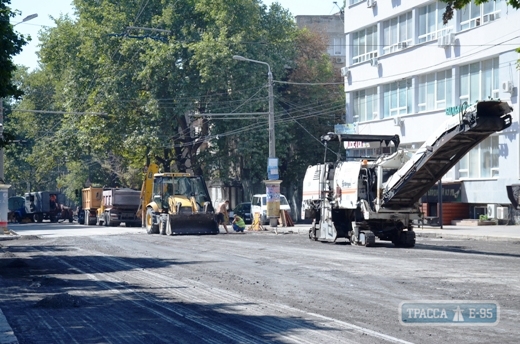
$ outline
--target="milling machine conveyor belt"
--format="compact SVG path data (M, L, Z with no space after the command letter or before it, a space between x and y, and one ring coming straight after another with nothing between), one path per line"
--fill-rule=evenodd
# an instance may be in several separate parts
M464 112L449 119L443 128L430 137L403 167L398 170L388 181L383 190L382 207L389 209L396 209L413 206L423 195L475 146L494 133L507 128L511 125L512 119L510 114L513 110L506 102L496 101L481 101L468 108Z

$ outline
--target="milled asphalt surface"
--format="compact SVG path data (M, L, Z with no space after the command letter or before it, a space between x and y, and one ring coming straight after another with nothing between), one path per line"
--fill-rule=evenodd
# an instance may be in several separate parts
M417 237L456 239L488 240L491 241L520 241L520 225L497 225L475 226L465 226L445 225L441 227L434 227L426 226L414 229ZM0 240L9 240L18 235L34 235L43 236L51 235L52 231L38 230L25 230L21 227L9 224L9 235L0 230ZM11 328L1 309L0 310L0 344L18 344L18 341ZM279 227L275 229L266 226L263 232L268 233L276 233L280 235L294 233L292 234L308 235L310 224L297 224L292 227ZM110 232L109 227L102 227L90 226L88 227L83 227L79 234L77 229L60 231L59 236L96 235L99 230L99 234L116 234ZM125 231L134 233L146 231L142 228L125 228ZM117 228L113 227L118 234L121 234L121 227ZM228 226L228 230L232 232L231 226ZM221 228L221 233L225 233L222 227Z

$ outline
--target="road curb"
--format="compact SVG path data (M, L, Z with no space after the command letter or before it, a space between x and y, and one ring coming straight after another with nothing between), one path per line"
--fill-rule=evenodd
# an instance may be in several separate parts
M471 234L459 234L445 233L423 232L415 230L416 237L421 238L453 239L469 240L492 241L520 242L520 238L500 236L479 235ZM255 233L260 233L279 234L277 235L286 234L308 234L310 227L301 228L295 227L285 227L281 228L279 227L276 232L273 228L263 231L249 231Z
M13 331L3 313L1 309L0 310L0 343L3 344L17 344L19 343Z
M15 231L11 230L9 230L9 234L4 234L0 235L0 241L7 240L13 240L18 238L20 236ZM0 341L0 344L2 344L4 343Z
M470 240L493 241L497 241L516 242L520 242L520 238L503 237L495 236L489 236L461 234L431 233L422 233L416 231L416 237L428 238L449 239L463 239Z

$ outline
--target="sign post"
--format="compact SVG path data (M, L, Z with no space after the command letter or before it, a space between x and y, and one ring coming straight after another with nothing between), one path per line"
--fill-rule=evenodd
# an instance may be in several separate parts
M0 185L0 225L3 234L10 234L7 227L8 223L8 190L11 185L1 184Z

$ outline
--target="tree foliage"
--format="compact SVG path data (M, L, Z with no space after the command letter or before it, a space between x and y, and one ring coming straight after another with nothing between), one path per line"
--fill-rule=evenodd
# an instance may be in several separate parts
M22 50L23 45L27 44L27 41L30 37L25 38L23 35L19 35L14 31L13 26L10 22L10 18L16 17L17 12L12 10L9 6L11 2L10 0L0 0L0 67L0 99L3 98L12 96L17 97L21 96L21 91L12 82L13 74L16 68L12 60L12 56L19 54Z
M446 9L443 15L443 24L447 24L453 17L454 10L459 10L463 8L469 4L474 1L476 5L478 5L492 1L496 0L439 0L442 2L446 3ZM506 0L506 3L511 6L515 9L520 9L520 0Z
M28 142L22 153L13 149L9 175L16 185L47 188L67 187L69 195L87 181L97 185L139 187L143 169L152 159L161 163L163 170L193 171L204 174L207 180L218 180L226 185L247 184L246 188L259 186L265 177L268 152L267 115L238 115L242 113L264 113L268 111L266 65L232 60L234 54L269 63L275 79L276 148L281 168L281 177L297 183L307 165L314 162L321 147L316 137L330 130L344 112L344 95L340 88L340 77L334 71L326 51L326 41L317 34L298 30L290 13L277 4L267 7L258 0L186 0L173 2L130 0L124 2L109 0L75 0L76 20L65 16L54 19L56 26L41 31L40 69L30 73L21 71L18 78L26 95L10 115L17 136L26 138ZM15 163L26 167L27 173L19 175ZM227 118L210 116L216 113L235 113ZM64 112L52 115L37 110Z

